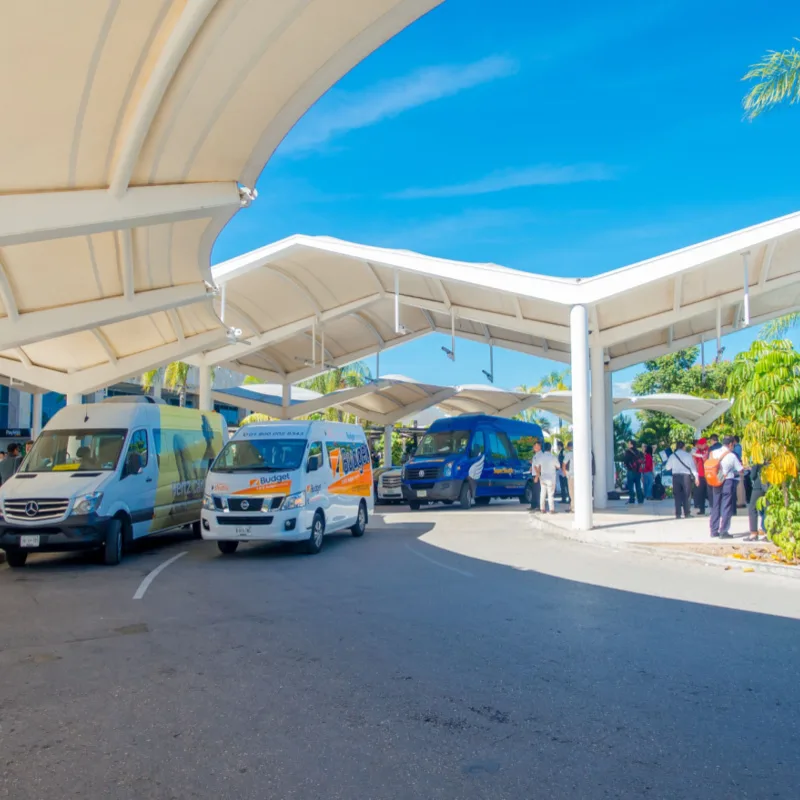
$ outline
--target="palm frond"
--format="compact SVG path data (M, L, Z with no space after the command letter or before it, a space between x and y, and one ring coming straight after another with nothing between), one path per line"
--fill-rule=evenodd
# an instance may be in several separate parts
M758 62L751 67L742 79L759 81L752 87L743 100L746 119L752 120L765 111L786 100L793 104L800 101L800 51L792 48L784 51L770 51Z
M800 312L795 312L779 317L764 324L759 334L759 339L764 340L783 339L790 330L800 325Z

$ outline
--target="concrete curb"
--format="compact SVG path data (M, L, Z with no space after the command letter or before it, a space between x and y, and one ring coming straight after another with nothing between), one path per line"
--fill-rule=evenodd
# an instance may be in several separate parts
M531 524L542 532L555 534L563 538L609 549L626 550L651 555L659 558L699 563L709 566L728 568L739 571L744 566L752 567L754 572L796 579L800 579L800 567L796 567L777 563L773 564L742 559L742 560L716 556L709 556L693 552L629 542L611 542L598 539L594 537L561 528L540 518L531 519Z

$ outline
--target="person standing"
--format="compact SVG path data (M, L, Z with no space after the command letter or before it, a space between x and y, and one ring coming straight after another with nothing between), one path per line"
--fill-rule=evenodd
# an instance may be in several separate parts
M722 447L723 446L720 442L718 435L712 434L709 438L709 447L708 445L709 452L713 452Z
M747 507L747 502L746 493L743 476L737 476L736 481L736 500L734 507L733 514L736 515L738 507ZM733 438L734 442L732 450L741 463L743 460L743 452L739 437L734 435Z
M644 499L652 499L652 492L654 480L654 472L653 449L653 445L646 445L644 452L644 465L642 474L643 490Z
M12 477L17 471L21 463L21 459L18 444L13 442L8 445L6 458L0 464L0 484L4 483Z
M767 539L764 523L765 510L757 507L758 501L764 497L769 486L762 476L763 464L758 464L750 466L749 473L752 489L748 505L750 534L744 541L766 541Z
M676 518L680 520L682 510L684 519L690 517L690 503L692 484L698 483L698 475L694 460L684 449L685 445L684 441L678 441L673 452L669 457L666 464L666 469L672 472L673 490Z
M568 501L568 487L567 480L563 472L562 468L565 456L565 450L564 445L559 439L556 443L556 448L555 453L558 459L559 465L559 471L557 477L557 488L560 494L562 504L566 504Z
M543 446L543 452L539 455L536 468L538 472L539 482L541 487L540 492L540 511L543 513L555 513L555 492L557 477L559 470L558 458L552 452L552 448L551 444L546 442Z
M571 441L567 443L562 466L562 472L568 484L569 504L569 511L574 513L574 468L573 470L574 461L573 443Z
M532 484L531 501L530 511L534 512L539 510L540 502L541 486L538 473L538 465L542 450L542 445L538 440L533 443L533 449L534 453L532 458L531 467Z
M644 463L643 456L635 440L629 440L629 446L624 455L624 465L626 469L626 476L627 488L629 492L629 504L633 504L637 500L641 505L644 501L641 478L641 473Z
M724 438L721 447L711 450L709 460L707 460L705 470L707 483L711 477L712 459L718 462L714 467L717 471L717 476L713 482L719 481L719 485L709 482L711 504L709 521L711 537L717 537L727 539L733 538L729 532L733 511L733 506L736 501L735 485L735 479L742 471L742 465L733 451L733 438L729 436Z
M704 465L709 452L706 438L700 438L695 443L695 448L692 454L697 472L697 481L694 490L694 503L698 515L705 515L705 510L707 494L707 488Z

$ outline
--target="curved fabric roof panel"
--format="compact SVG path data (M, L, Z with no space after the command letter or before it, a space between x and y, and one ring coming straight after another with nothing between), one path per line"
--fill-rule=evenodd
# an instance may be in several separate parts
M49 0L33 3L3 2L4 45L0 53L0 90L4 112L0 135L0 350L191 303L206 296L211 247L218 233L238 208L252 200L250 189L264 165L290 128L334 82L380 45L441 0L188 0L82 0L74 3Z
M44 341L0 351L0 373L61 394L85 394L199 351L221 345L227 338L210 303L206 301L191 305L82 330Z

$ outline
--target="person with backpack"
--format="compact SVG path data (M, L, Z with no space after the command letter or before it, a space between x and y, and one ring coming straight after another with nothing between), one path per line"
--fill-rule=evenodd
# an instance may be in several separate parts
M637 501L642 505L644 501L642 482L642 472L644 468L644 458L635 440L630 440L628 449L625 452L623 461L626 469L626 480L629 497L628 503L633 504Z
M706 480L710 495L710 537L728 539L733 538L729 532L736 499L736 480L743 470L742 464L733 451L734 437L727 436L723 440L722 446L710 452L704 466Z
M690 504L692 484L698 484L698 475L694 460L684 449L685 445L684 441L677 441L673 452L669 457L666 464L666 469L672 473L676 519L680 519L683 510L683 517L688 519L690 515Z
M750 498L748 502L748 509L750 529L750 535L743 540L752 542L767 541L767 537L764 524L765 510L758 508L758 501L765 496L769 485L763 476L762 471L765 465L761 464L750 465L748 473L752 487Z

